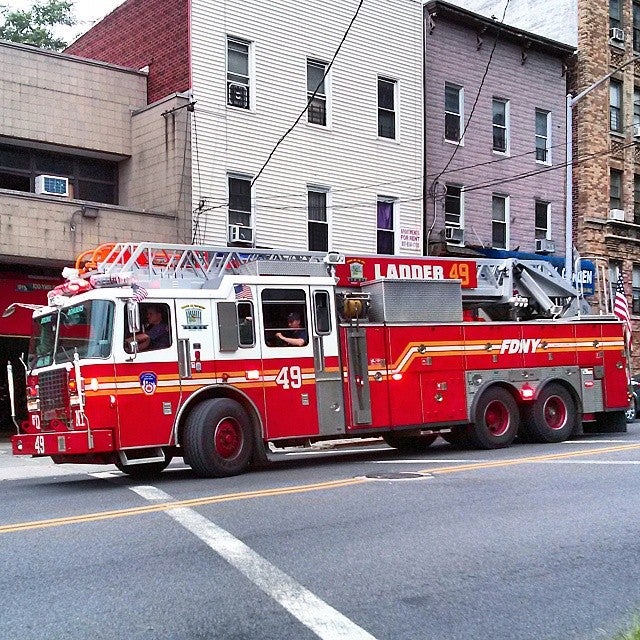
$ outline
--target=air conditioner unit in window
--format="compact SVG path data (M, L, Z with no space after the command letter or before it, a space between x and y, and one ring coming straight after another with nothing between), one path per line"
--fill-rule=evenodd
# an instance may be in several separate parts
M229 82L227 86L228 88L228 96L227 101L229 105L245 109L249 109L249 90L248 86L241 84Z
M609 212L609 220L624 221L625 219L625 213L623 209L611 209Z
M535 239L535 252L544 254L555 253L555 243L553 240L545 239Z
M249 245L253 245L254 239L254 231L252 227L232 224L228 226L228 239L229 243L240 243Z
M625 38L625 34L623 29L619 28L611 28L609 31L609 35L611 40L617 42L624 42Z
M635 123L633 126L633 135L636 140L640 139L640 123Z
M450 227L448 226L444 228L444 238L447 243L464 244L464 228L460 227Z
M40 194L64 196L69 196L69 182L68 178L48 175L38 175L35 179L35 193Z

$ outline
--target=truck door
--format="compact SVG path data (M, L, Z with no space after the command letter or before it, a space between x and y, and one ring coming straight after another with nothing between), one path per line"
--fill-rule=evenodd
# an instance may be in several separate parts
M339 375L337 332L332 302L327 289L285 285L258 287L262 321L261 341L266 431L268 439L308 437L344 433L344 413L341 387L335 382Z
M160 314L162 323L168 328L166 334L151 342L149 346L135 354L127 353L126 346L131 337L127 336L126 317L124 321L124 342L119 348L125 351L124 356L116 358L115 375L120 428L119 435L121 448L156 446L169 444L180 395L180 382L178 362L178 338L176 328L175 307L165 302L146 301L139 304L141 318L143 326L148 312L152 307ZM148 327L142 331L152 331Z

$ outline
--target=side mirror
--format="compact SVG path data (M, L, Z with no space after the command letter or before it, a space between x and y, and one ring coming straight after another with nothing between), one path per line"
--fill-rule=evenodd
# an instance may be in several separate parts
M127 319L129 332L133 335L140 332L141 328L138 302L134 300L128 300L126 304L127 314Z

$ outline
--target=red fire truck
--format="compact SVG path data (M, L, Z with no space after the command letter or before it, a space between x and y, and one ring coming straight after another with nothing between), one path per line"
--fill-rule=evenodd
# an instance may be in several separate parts
M388 444L403 450L423 450L440 435L455 445L489 449L509 446L517 436L524 441L560 442L590 426L603 431L624 431L627 402L627 362L622 324L614 318L584 314L575 291L544 261L358 256L143 243L105 245L82 255L62 286L50 293L48 306L34 310L32 339L26 362L28 416L11 440L14 455L49 456L57 463L106 463L134 476L161 472L174 456L182 456L198 475L211 477L238 474L252 463L265 463L268 447L294 446L321 440L382 436ZM156 328L141 325L151 306Z

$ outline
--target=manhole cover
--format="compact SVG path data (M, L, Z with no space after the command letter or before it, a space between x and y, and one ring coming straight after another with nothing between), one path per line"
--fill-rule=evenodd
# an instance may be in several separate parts
M428 474L413 472L396 472L394 473L384 473L368 474L365 476L367 479L382 480L406 480L423 479L428 478L433 476Z

